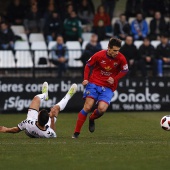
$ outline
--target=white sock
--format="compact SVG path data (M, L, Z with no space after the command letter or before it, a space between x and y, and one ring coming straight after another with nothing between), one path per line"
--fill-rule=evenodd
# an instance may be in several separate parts
M37 96L42 100L40 101L44 101L46 96L45 93L36 95Z
M60 111L64 110L64 109L66 106L70 98L71 98L70 95L66 94L64 98L58 103L55 105L59 105L60 109Z

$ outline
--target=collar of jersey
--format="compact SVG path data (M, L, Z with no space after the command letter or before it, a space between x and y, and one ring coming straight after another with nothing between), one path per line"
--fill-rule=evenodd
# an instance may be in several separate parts
M46 126L45 127L46 129L44 130L40 129L37 125L38 120L37 122L36 120L35 126L36 125L38 129L42 131L46 131L47 130Z

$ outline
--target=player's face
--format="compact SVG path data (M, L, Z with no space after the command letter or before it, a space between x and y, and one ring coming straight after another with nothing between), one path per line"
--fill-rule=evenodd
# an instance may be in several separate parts
M115 58L117 55L120 49L120 47L114 46L111 48L108 47L108 49L107 54L111 57Z

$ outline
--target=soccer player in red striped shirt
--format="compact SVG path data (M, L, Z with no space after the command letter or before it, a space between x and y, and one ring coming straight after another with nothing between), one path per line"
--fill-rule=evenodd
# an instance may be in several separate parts
M97 119L102 116L107 109L114 94L114 91L117 89L118 81L127 74L128 70L128 65L125 56L119 52L119 51L121 47L121 40L120 40L116 38L111 38L109 41L107 50L102 50L94 54L87 62L84 72L84 79L82 83L85 87L86 85L84 92L83 97L85 100L84 106L82 110L78 113L78 118L77 120L75 129L72 138L78 138L79 135L82 127L86 119L88 114L95 103L97 102L97 107L90 116L89 119L89 130L90 132L94 132L95 128L95 124L94 120Z

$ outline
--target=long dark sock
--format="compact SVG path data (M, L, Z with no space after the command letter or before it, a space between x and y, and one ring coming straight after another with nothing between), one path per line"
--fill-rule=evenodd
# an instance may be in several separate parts
M73 132L78 132L79 134L83 125L86 120L87 116L88 113L86 112L82 109L78 114L78 116L76 124L75 131Z
M103 115L104 114L100 114L98 110L96 108L94 111L90 116L90 120L94 120L97 119Z

